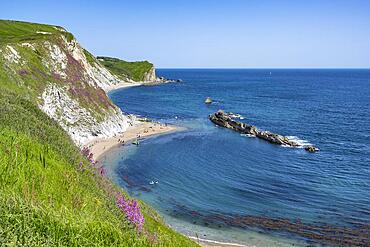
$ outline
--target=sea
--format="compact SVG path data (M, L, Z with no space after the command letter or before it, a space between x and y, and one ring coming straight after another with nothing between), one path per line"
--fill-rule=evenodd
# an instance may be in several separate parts
M366 69L157 69L157 76L183 80L178 83L123 88L108 93L111 100L121 108L123 112L182 127L181 131L142 140L139 146L129 145L112 149L101 159L101 163L108 171L108 176L135 197L146 202L160 213L166 223L178 231L196 239L203 239L245 246L262 246L353 245L368 245L370 233L370 70ZM220 109L240 115L236 120L254 125L261 129L287 136L301 144L300 148L292 148L275 145L251 136L242 135L229 129L217 127L207 117ZM309 153L303 149L307 145L314 145L321 150L316 153ZM214 102L208 105L203 102L210 96Z

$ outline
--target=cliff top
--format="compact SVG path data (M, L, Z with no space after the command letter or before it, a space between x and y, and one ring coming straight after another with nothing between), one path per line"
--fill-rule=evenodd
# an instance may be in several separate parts
M32 23L19 21L9 20L0 20L0 43L10 43L21 42L44 39L48 39L55 34L59 34L63 33L69 40L73 39L73 35L65 30L65 29L59 26L48 25L44 24Z
M128 78L133 80L136 81L144 81L146 73L148 73L154 68L153 64L147 61L136 61L132 62L126 61L116 58L102 56L98 56L97 58L100 62L102 64L114 74L122 79Z

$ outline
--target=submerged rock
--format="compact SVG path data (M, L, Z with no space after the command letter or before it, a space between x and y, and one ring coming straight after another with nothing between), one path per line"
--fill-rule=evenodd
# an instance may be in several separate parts
M210 104L214 101L209 97L207 97L205 101L205 104Z
M212 122L219 126L231 129L240 133L245 134L251 135L267 141L274 144L287 146L292 147L301 147L301 145L297 142L288 138L288 137L273 133L268 131L264 131L260 130L255 126L233 120L235 114L230 114L220 110L215 113L210 115L209 118ZM316 147L312 146L309 146L304 149L309 152L315 152L320 150Z
M313 153L319 151L319 149L317 147L313 146L308 146L304 148L306 149L305 150L311 153Z

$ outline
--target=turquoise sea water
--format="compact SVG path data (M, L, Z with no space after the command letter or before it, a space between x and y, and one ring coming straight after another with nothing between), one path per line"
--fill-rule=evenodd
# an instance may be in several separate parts
M143 140L139 147L129 146L113 149L101 160L108 169L110 176L133 195L147 202L159 211L170 225L187 234L215 240L253 245L334 244L334 240L320 239L320 235L326 235L335 227L334 231L363 240L362 233L369 234L370 215L370 70L262 70L159 70L157 74L170 78L181 78L184 83L136 87L116 90L110 94L111 99L125 112L136 114L160 121L186 127L184 131ZM215 126L206 117L219 109L241 114L244 121L263 129L289 136L303 143L311 143L320 148L321 152L310 154L301 149L280 147ZM216 101L208 106L203 103L208 95ZM150 181L159 181L152 186Z

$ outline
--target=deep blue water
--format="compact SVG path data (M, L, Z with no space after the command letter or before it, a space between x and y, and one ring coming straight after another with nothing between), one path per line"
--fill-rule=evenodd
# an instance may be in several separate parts
M361 224L370 225L370 70L179 70L157 70L160 76L183 79L183 83L154 86L143 86L117 90L111 93L110 97L123 111L186 127L185 131L144 140L139 147L130 146L113 150L102 163L115 168L110 172L116 181L134 195L146 201L161 212L169 221L186 222L190 228L198 224L211 230L216 226L205 222L205 216L212 214L261 216L270 218L299 219L304 223L321 224L355 227ZM320 148L320 152L311 154L299 149L276 146L255 138L245 137L226 129L214 126L206 117L219 109L241 114L245 121L263 129L289 136L294 136L304 142L311 143ZM203 103L208 95L217 102L208 106ZM234 240L243 243L242 230ZM159 181L154 185L150 185L149 181ZM217 226L230 231L227 226ZM224 239L233 240L232 236Z

